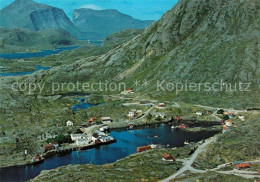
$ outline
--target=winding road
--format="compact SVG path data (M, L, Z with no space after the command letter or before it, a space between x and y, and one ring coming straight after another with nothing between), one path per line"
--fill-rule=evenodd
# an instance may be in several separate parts
M172 175L167 178L163 180L160 181L163 182L167 182L172 180L181 174L188 170L189 171L199 173L203 173L207 172L205 170L201 170L195 169L191 166L199 154L203 152L207 146L216 140L217 136L213 136L215 137L212 137L208 139L202 144L200 145L191 157L190 159L184 162L185 165L178 171Z

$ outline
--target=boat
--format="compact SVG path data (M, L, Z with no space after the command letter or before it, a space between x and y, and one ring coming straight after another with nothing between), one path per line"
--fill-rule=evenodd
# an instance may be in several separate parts
M102 132L109 130L109 127L107 126L103 126L98 129Z
M189 145L190 143L189 142L185 140L184 145Z
M38 156L37 154L35 158L32 158L33 165L34 164L38 164L44 162L44 157L43 156L38 154Z
M151 146L151 149L157 148L157 145L153 144L149 145Z
M171 126L171 129L175 129L176 128L173 124L173 126Z

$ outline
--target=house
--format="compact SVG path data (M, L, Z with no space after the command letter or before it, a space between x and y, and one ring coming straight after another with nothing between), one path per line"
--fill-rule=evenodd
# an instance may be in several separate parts
M186 128L187 128L187 126L183 124L181 125L178 126L178 127L183 129Z
M132 88L128 88L125 90L129 93L134 93L134 90Z
M207 114L209 115L213 114L213 112L209 110L207 110Z
M97 131L95 132L99 135L97 136L107 136L107 134L101 131Z
M238 117L241 121L245 121L245 116L241 115L238 116Z
M76 140L76 145L87 145L91 142L90 141L88 138L87 136L87 138L79 139Z
M88 119L88 122L91 123L96 121L98 119L95 117L90 117L92 118Z
M164 103L159 103L157 106L158 109L164 109L166 107Z
M110 129L109 128L108 126L107 126L102 126L98 129L103 132Z
M176 115L175 120L180 121L182 119L181 116L177 116Z
M126 90L122 91L121 94L125 95L130 93L133 94L135 93L133 89L131 88L126 88Z
M144 146L140 147L137 148L137 152L140 152L152 149L152 148L149 144L148 146Z
M233 113L227 113L227 114L230 119L235 115Z
M73 122L69 120L68 120L66 124L68 125L66 126L73 126Z
M59 146L60 145L56 142L52 142L54 143L51 143L56 150Z
M157 118L161 118L161 119L165 118L165 114L160 112L156 112L158 113L155 113L155 117Z
M167 153L164 153L162 156L162 160L167 161L175 161L176 159Z
M50 144L42 146L44 147L44 151L46 152L50 150L53 150L54 148L53 144Z
M229 164L231 165L235 165L233 166L240 164L245 163L242 161L234 161Z
M131 118L135 116L135 113L134 112L130 112L126 115L130 118Z
M87 135L83 134L71 134L71 140L74 141L80 139L88 138L87 137Z
M151 106L151 103L148 101L138 101L138 105L144 105Z
M228 131L228 128L225 124L223 127L222 133L226 133L224 132Z
M114 140L113 137L109 136L102 136L98 139L102 142L108 142Z
M225 124L227 125L225 126L231 127L233 125L231 120L227 120Z
M129 121L128 126L129 129L133 129L135 125L135 123L134 122L130 122Z
M203 112L199 111L198 110L195 114L199 116L202 116L203 114Z
M250 167L251 166L247 163L243 163L235 165L235 168L239 170L246 169Z
M113 120L109 117L101 117L101 121L105 124L111 123L112 121Z
M136 112L138 116L142 116L143 113L142 110L137 110Z

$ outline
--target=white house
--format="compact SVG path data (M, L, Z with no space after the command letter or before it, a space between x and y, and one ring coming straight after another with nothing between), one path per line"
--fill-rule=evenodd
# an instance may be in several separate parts
M227 124L225 125L229 127L233 125L231 121L229 120L227 120L225 124Z
M126 115L131 118L135 116L135 113L134 112L130 112Z
M101 121L105 124L111 123L112 121L113 120L109 117L101 117Z
M67 126L73 126L73 122L69 120L68 122L67 120Z
M165 114L160 112L156 112L158 113L155 113L155 117L158 118L165 118Z
M109 127L107 126L103 126L98 129L103 132L109 129Z
M138 116L141 116L143 112L141 111L143 110L137 110L136 112Z
M202 116L203 114L203 112L199 111L198 112L197 110L196 115Z
M99 135L97 136L107 136L107 134L101 131L97 131L95 132Z
M245 121L245 116L241 115L238 116L238 117L241 121Z
M77 139L76 141L76 145L88 145L90 142L88 138L83 138L85 139Z
M157 106L158 109L164 109L166 107L165 104L166 103L159 103Z
M101 142L108 142L113 140L113 137L109 136L102 136L99 138Z
M83 139L88 138L87 135L83 134L71 134L71 140L74 141L79 139Z

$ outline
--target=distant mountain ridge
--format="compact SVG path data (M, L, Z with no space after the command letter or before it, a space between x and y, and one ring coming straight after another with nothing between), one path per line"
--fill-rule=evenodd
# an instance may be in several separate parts
M35 32L27 29L13 29L1 28L0 26L0 53L8 52L13 52L38 51L44 49L50 49L59 47L64 46L68 46L77 44L79 41L74 38L70 33L62 29L48 29Z
M73 22L84 34L85 38L90 39L103 39L112 34L126 29L143 29L147 27L153 23L155 21L149 20L144 21L135 19L134 18L130 16L113 9L101 10L96 10L84 8L80 8L82 9L78 9L74 10L73 15Z
M69 32L76 37L80 37L80 32L74 25L67 16L62 9L61 9L43 4L37 3L32 0L16 0L8 6L0 11L0 26L8 28L24 28L35 31L45 30L46 29L61 28Z
M60 28L65 30L71 33L75 37L79 39L104 39L108 36L119 31L127 29L143 29L150 25L154 21L143 21L135 19L128 15L121 13L116 10L100 10L100 11L89 9L82 9L74 10L73 22L70 20L63 10L58 8L43 4L35 2L32 0L15 0L15 1L0 11L0 27L11 28L9 29L19 28L23 28L35 31L39 31L47 29L55 29Z

